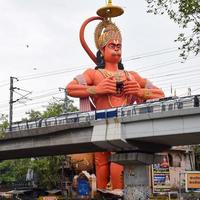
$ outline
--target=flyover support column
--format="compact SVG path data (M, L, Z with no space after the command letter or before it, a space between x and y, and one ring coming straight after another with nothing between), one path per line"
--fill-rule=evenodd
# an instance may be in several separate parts
M124 165L124 200L148 200L151 194L151 175L149 166L152 164L161 162L161 156L153 154L142 153L138 152L135 152L131 153L127 153L113 154L111 157L111 161L120 164Z

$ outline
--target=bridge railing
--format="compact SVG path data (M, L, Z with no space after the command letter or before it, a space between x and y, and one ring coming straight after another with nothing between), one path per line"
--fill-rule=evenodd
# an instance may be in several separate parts
M86 112L75 112L63 114L59 116L42 119L37 120L33 121L15 122L12 126L12 131L19 131L31 129L44 127L57 126L66 124L75 123L90 122L95 120L99 120L117 117L117 118L132 117L138 115L151 113L162 112L166 112L171 110L186 109L195 107L199 107L200 95L196 95L194 96L190 96L179 98L167 98L167 100L163 99L146 101L148 102L141 104L135 104L127 106L109 109L107 110L101 110Z

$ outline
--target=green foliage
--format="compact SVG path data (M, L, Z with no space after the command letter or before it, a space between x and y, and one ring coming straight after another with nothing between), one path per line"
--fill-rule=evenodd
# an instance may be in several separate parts
M7 183L14 182L15 180L15 178L11 172L10 174L11 168L13 168L14 167L12 161L4 161L0 163L0 173L1 173L0 177L0 181L1 185L3 183Z
M62 104L54 103L50 103L47 108L47 110L43 112L42 117L43 118L47 118L60 115L61 113L62 115L63 110L63 108L62 110L63 106Z
M32 159L29 158L27 159L9 160L0 162L0 184L9 184L13 183L18 182L18 183L26 181L26 176L28 169L32 169L34 172L34 176L37 177L34 181L39 187L44 188L52 189L60 186L61 176L61 168L62 164L63 156L53 156L49 157L44 157ZM73 112L79 110L73 105L73 101L67 98L67 103L52 103L48 105L47 109L43 112L36 111L32 110L26 113L28 117L23 119L24 121L28 120L33 121L41 119L60 115L64 112L67 105L67 112ZM2 123L0 125L0 132L4 133L5 130L8 126L7 115L2 119Z
M52 189L57 187L60 186L61 176L61 172L62 160L64 159L63 156L52 156L50 157L36 158L32 163L32 168L37 175L38 178L36 183L39 187L44 188Z
M200 145L196 145L193 147L194 153L200 154Z
M75 105L74 107L73 102L75 101L71 100L68 99L67 107L66 111L69 112L73 112L78 111L78 109Z
M10 184L14 182L20 182L25 181L25 177L27 172L27 168L29 167L29 160L31 159L21 159L17 160L7 160L0 163L0 174L1 172L0 179L0 183L6 184Z
M2 115L0 119L0 138L3 138L5 136L5 132L9 125L7 118L7 115Z
M42 118L42 113L40 111L36 111L32 110L25 113L28 115L28 119L25 118L21 120L23 121L30 120L30 121L34 121L38 120Z
M35 183L38 187L51 189L55 188L60 185L61 175L61 167L63 156L50 156L52 157L47 157L32 159L29 158L27 159L9 160L1 162L0 163L0 183L2 184L6 184L8 185L14 183L25 183L26 181L26 175L28 171L28 169L32 169L34 171Z
M58 116L66 112L71 112L78 111L77 106L76 108L73 104L73 101L67 98L66 101L66 103L56 103L58 102L50 103L47 107L47 109L43 112L36 111L32 110L25 113L29 116L28 117L23 119L23 121L27 121L25 120L31 121L35 121L40 119L47 118L51 117Z
M156 15L161 13L161 15L165 13L169 15L170 19L171 19L181 27L184 29L188 29L186 30L190 33L180 33L175 41L180 43L183 45L179 48L181 52L180 56L184 58L186 60L190 53L191 52L195 55L199 54L200 48L200 1L198 0L146 0L148 4L148 13L152 13Z

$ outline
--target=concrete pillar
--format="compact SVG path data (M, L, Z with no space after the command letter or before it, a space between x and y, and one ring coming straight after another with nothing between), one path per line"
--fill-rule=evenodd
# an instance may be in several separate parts
M162 157L158 155L136 152L132 152L134 153L129 153L113 154L111 157L111 161L120 164L124 165L124 200L148 200L151 194L151 184L150 182L151 180L149 168L150 165L156 163L160 163L162 159Z

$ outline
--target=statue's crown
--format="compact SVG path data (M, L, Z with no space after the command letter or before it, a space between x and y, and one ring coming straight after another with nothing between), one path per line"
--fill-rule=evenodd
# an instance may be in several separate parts
M109 40L114 39L119 40L121 41L122 39L121 34L119 29L113 22L109 21L106 21L104 20L98 24L95 30L95 42L97 49L101 49L102 48L107 44Z

